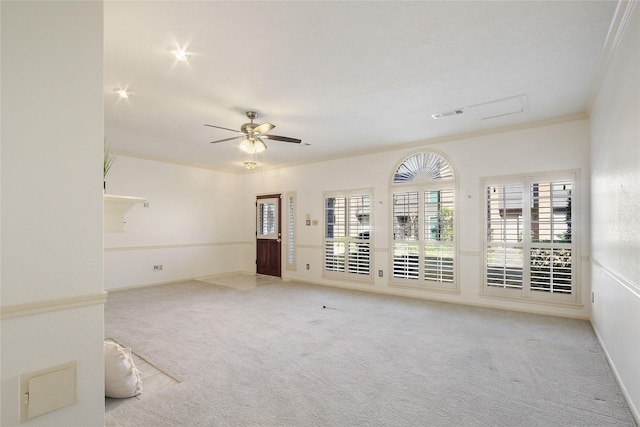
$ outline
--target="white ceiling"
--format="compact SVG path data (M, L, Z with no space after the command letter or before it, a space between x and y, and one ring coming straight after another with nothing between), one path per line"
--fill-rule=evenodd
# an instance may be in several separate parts
M270 122L277 126L270 133L302 139L303 145L267 140L268 150L258 155L258 163L264 167L328 158L431 139L573 115L585 112L598 62L617 3L613 1L477 1L467 2L407 1L323 2L106 1L104 5L105 61L105 134L113 151L240 172L247 155L238 150L240 140L213 144L208 142L234 136L233 132L202 126L206 123L236 129L247 121L246 110L258 111L257 123ZM470 106L524 94L527 108L523 113L482 120ZM458 108L466 109L463 115L434 120L429 115ZM184 47L190 55L186 62L177 61L170 52L178 47ZM133 93L129 99L121 99L114 91L122 87Z

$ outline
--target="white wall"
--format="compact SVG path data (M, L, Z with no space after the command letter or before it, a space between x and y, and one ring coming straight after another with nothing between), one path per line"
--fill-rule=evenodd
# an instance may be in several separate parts
M587 231L589 208L589 125L586 119L433 144L274 170L261 171L246 176L244 208L248 212L257 194L297 191L297 225L298 262L297 271L284 271L283 276L314 282L410 296L584 318L589 318L589 244ZM482 205L481 177L580 169L580 179L576 195L580 201L580 211L575 219L574 230L581 226L580 232L575 234L582 251L580 282L582 306L573 308L540 305L480 297L481 279ZM458 243L460 255L458 269L460 293L451 295L432 291L410 291L388 286L390 267L390 205L390 179L399 162L415 152L430 149L443 153L458 171ZM373 188L374 271L383 270L385 277L375 277L374 286L352 282L328 280L322 277L323 213L323 191ZM304 226L306 213L319 222L317 226ZM308 271L303 268L307 262L311 266Z
M102 140L102 2L4 2L0 3L2 56L1 181L2 198L1 305L2 311L1 424L5 426L103 425L102 298L103 249L101 176ZM582 226L589 222L587 193L593 197L593 323L637 416L640 405L640 309L639 236L640 201L638 74L639 31L637 5L596 100L591 116L593 189L589 190L588 122L580 121L423 146L442 151L459 171L459 233L461 292L458 296L406 291L406 295L583 317L589 315L589 269L582 269L582 309L543 307L480 298L480 221L479 180L482 176L575 168L582 170ZM389 178L395 165L415 149L405 149L241 176L120 156L107 183L112 193L147 197L150 208L134 207L127 217L127 233L104 235L105 280L109 289L235 271L253 271L253 203L257 194L295 190L298 198L298 271L284 271L285 277L321 282L322 226L303 226L305 212L322 223L322 191L373 187L375 206L375 268L388 272ZM18 375L71 360L78 360L78 403L22 424L18 423ZM391 293L385 278L376 280L371 290ZM582 228L582 258L589 256L588 233ZM158 274L149 267L160 262L166 268ZM357 288L353 283L323 282L329 284ZM550 159L549 153L562 153ZM310 262L311 270L301 268Z
M247 252L252 246L243 230L245 224L237 219L241 212L240 203L241 179L239 175L188 166L148 160L116 154L116 159L107 178L107 193L112 194L141 197L148 201L148 207L137 203L125 216L125 233L104 233L105 289L112 289L160 283L241 271L254 271L253 258L247 256ZM162 271L153 271L153 265L163 265Z
M105 287L112 289L239 271L254 271L254 204L256 195L295 191L297 198L297 271L283 269L283 277L328 285L485 306L591 319L626 396L637 418L640 405L640 270L640 166L639 47L638 10L636 5L612 63L600 87L589 120L579 120L433 143L359 156L238 175L123 156L119 156L108 182L109 193L146 197L150 208L137 205L128 214L125 234L105 234ZM482 177L564 170L580 171L576 194L580 209L575 218L574 231L581 252L578 282L581 306L565 307L501 300L481 296L482 256ZM454 294L399 289L389 286L390 179L396 165L415 151L437 150L451 161L457 172L458 273L460 292ZM374 271L383 270L385 278L375 277L373 285L327 279L322 275L323 209L323 191L373 189ZM318 225L305 226L305 214L318 221ZM164 264L163 272L152 271L153 264Z
M104 426L103 304L105 300L102 281L102 201L101 180L103 112L102 91L103 29L102 2L1 2L2 73L1 77L2 203L1 299L2 311L1 426ZM19 422L19 378L21 374L71 361L78 360L78 403L23 423Z
M621 36L620 41L599 91L591 113L592 187L592 220L591 224L592 246L592 284L594 295L592 323L616 373L636 418L640 423L640 82L640 8L636 2L629 5L633 9Z
M283 269L283 278L294 278L311 282L426 298L583 318L589 318L589 240L586 232L589 219L589 127L587 119L554 124L360 156L239 175L119 155L107 180L108 193L148 198L149 208L137 204L126 215L125 233L105 233L105 289L116 289L241 271L255 272L255 198L258 194L297 192L297 271ZM582 306L569 308L517 302L481 297L482 207L480 181L481 177L563 170L580 169L579 195L581 212L575 219L575 229L582 226L581 233L576 233L582 254L579 279ZM411 291L389 286L389 182L397 164L412 153L424 149L433 149L445 155L458 171L458 232L460 293L451 295L430 291ZM376 278L373 286L343 281L328 280L322 276L323 212L323 192L327 191L370 188L374 191L374 271L382 269L386 277ZM318 221L318 226L304 226L305 214ZM152 271L155 264L163 264L163 271ZM304 270L305 264L310 264L310 270Z

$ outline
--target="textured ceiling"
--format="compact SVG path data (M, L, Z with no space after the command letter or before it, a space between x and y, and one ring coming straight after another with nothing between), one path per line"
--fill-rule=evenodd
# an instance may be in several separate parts
M239 172L246 155L238 149L239 140L213 144L209 141L235 136L229 131L202 126L206 123L235 129L247 121L246 110L258 111L257 123L269 122L277 125L272 134L300 138L303 145L267 140L268 150L258 155L258 164L267 167L351 154L436 138L580 114L585 111L598 62L617 3L612 1L454 2L419 1L309 2L221 2L197 1L151 2L109 1L104 3L105 61L105 135L115 151ZM470 106L524 94L527 106L523 113L482 120ZM463 107L465 114L433 120L431 114ZM178 47L184 47L190 55L186 62L177 61L170 52ZM124 87L133 94L122 100L113 90Z

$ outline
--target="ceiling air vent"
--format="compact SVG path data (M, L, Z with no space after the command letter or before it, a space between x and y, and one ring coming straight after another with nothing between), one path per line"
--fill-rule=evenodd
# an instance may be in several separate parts
M430 116L434 119L440 119L446 117L459 115L464 113L464 109L460 108L454 110L433 114Z

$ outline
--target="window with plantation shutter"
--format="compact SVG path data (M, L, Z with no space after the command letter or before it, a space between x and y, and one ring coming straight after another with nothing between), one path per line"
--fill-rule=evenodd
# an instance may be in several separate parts
M453 282L453 213L454 193L452 189L445 189L441 190L427 190L424 195L425 203L424 213L425 221L425 231L424 276L426 281L445 282Z
M296 235L295 231L296 215L296 197L295 193L287 193L286 198L287 220L286 250L286 265L288 269L295 270L296 266L295 247L295 239Z
M523 189L521 184L508 184L501 186L487 187L487 216L486 275L486 285L509 288L522 288L523 250L522 242L523 220Z
M395 193L393 196L393 216L394 220L393 227L394 232L393 255L393 277L398 278L419 280L420 276L419 271L419 264L420 252L418 243L419 237L418 229L419 213L419 196L417 191Z
M403 161L394 174L392 186L392 266L391 283L404 286L453 290L457 289L455 277L455 223L454 219L455 205L455 178L453 170L447 161L437 153L429 152L422 152L413 155Z
M366 279L371 279L371 193L352 192L354 193L333 193L325 195L325 207L324 272L330 275L342 275L353 278Z
M558 173L535 176L486 179L484 187L486 200L485 223L485 267L484 290L487 294L535 299L573 302L577 301L576 277L576 247L573 236L574 226L574 207L576 173Z
M573 220L572 203L573 181L559 180L551 182L547 181L530 183L531 199L531 231L530 270L531 290L541 292L571 294L573 289L573 267L574 261L572 239L572 226Z

